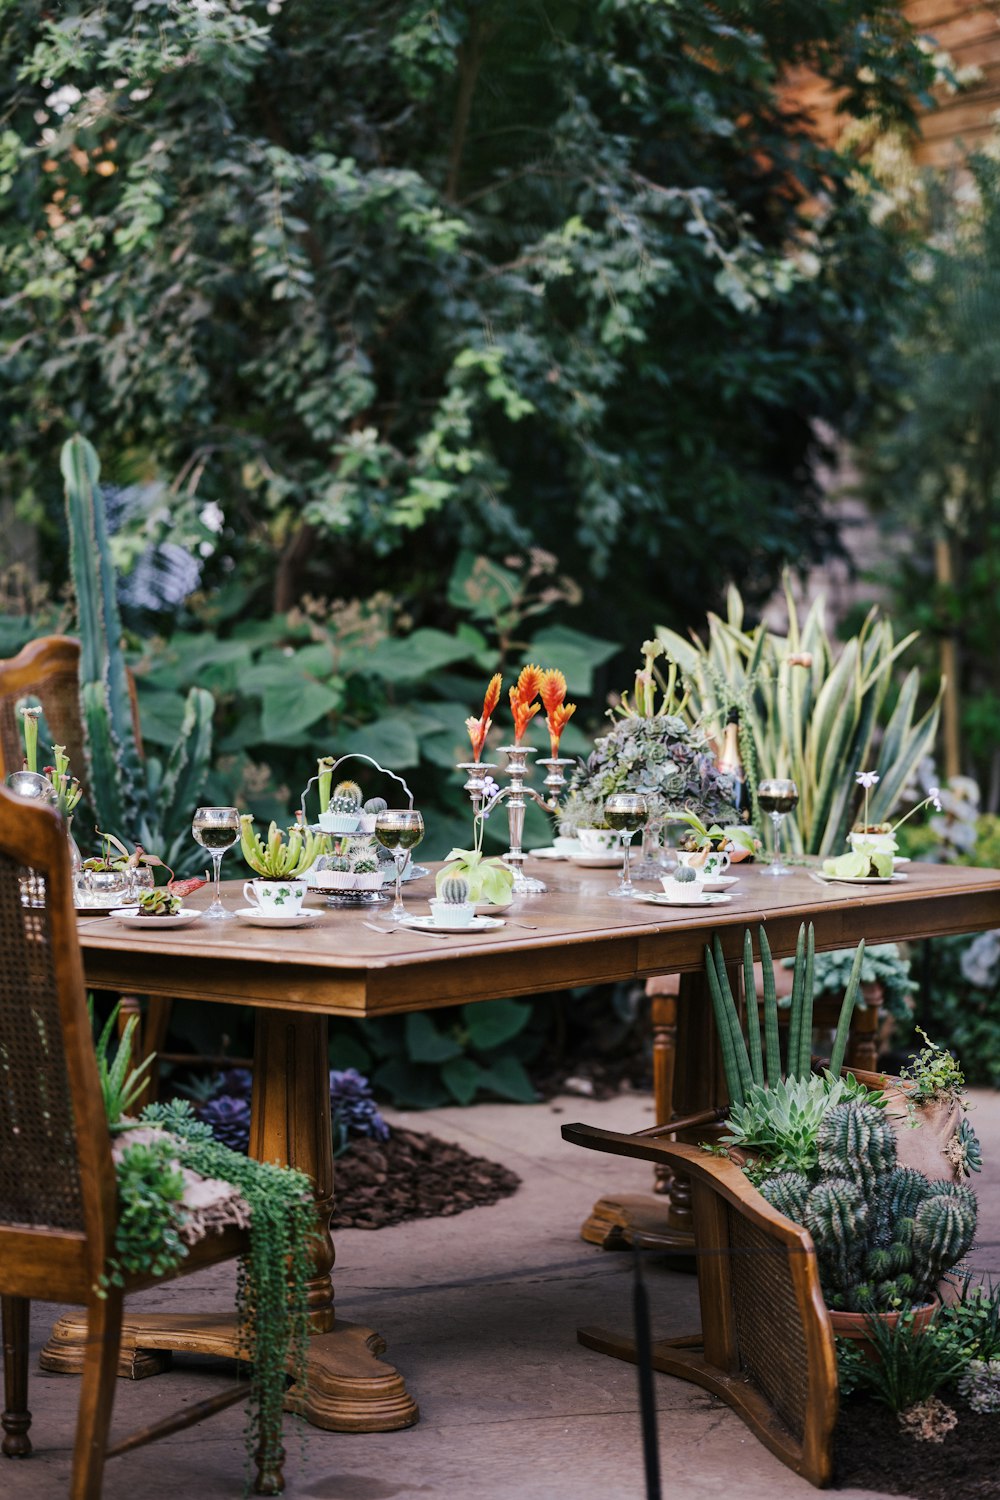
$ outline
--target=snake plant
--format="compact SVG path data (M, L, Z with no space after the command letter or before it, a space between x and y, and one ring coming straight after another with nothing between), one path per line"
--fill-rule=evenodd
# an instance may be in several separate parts
M868 811L873 824L889 819L922 760L931 752L938 724L940 696L922 716L917 714L919 675L915 668L907 673L893 696L894 669L915 635L896 641L891 623L872 610L856 635L838 648L827 630L823 597L819 597L801 622L786 578L787 633L783 635L765 627L745 628L743 601L735 587L729 590L727 619L710 614L707 643L657 627L670 661L680 667L688 693L683 712L692 721L721 729L731 706L741 709L741 749L752 789L765 777L790 776L798 786L799 802L795 817L787 821L787 834L794 852L827 855L840 853L853 816L854 772L866 766L880 777Z
M214 699L205 689L193 688L187 697L181 729L165 765L152 756L143 761L137 747L128 674L121 642L123 631L117 602L115 573L111 561L97 452L86 439L78 434L64 444L61 455L70 542L70 562L80 640L80 701L91 803L99 827L113 830L145 848L159 850L166 864L182 873L195 869L202 854L190 839L190 817L198 802L210 766Z

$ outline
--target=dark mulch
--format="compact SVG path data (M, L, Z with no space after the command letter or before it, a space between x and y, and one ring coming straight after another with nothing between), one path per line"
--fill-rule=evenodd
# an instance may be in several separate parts
M865 1488L919 1500L997 1500L1000 1495L1000 1414L976 1414L960 1397L943 1397L959 1416L958 1424L938 1443L919 1441L901 1431L896 1418L885 1406L860 1396L843 1401L835 1441L835 1485L840 1488Z
M432 1136L394 1127L389 1141L381 1142L365 1139L353 1140L349 1150L335 1162L336 1197L332 1228L376 1229L408 1220L453 1215L478 1206L492 1204L516 1191L521 1179L504 1165L471 1155L460 1147Z

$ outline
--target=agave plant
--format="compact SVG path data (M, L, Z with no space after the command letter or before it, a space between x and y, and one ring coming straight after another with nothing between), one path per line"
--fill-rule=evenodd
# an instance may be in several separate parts
M788 630L783 636L761 625L745 630L742 598L734 587L729 590L726 620L710 614L708 640L687 639L663 626L656 629L671 661L680 667L688 693L683 712L690 721L721 728L732 706L740 708L743 758L754 795L758 779L789 775L799 787L797 816L789 821L788 836L795 852L825 855L840 852L853 816L854 773L864 766L876 771L879 779L868 810L873 823L888 820L922 760L931 752L937 728L941 694L922 716L917 715L919 673L915 667L906 674L894 699L891 694L894 669L916 634L896 640L891 623L872 610L857 634L838 648L826 628L824 599L818 597L801 622L786 578Z
M180 732L165 765L151 756L143 762L137 747L129 680L121 643L123 631L118 606L96 450L79 434L65 442L61 454L70 542L70 561L81 644L79 681L90 796L98 827L115 830L136 845L163 850L164 862L181 873L195 869L202 853L190 840L190 814L197 804L210 766L214 699L205 689L193 688L187 698Z

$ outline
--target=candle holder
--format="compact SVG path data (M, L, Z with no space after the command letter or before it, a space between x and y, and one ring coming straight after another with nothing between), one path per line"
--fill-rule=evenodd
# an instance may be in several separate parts
M513 872L513 895L531 895L544 893L548 889L542 880L524 874L525 855L522 848L524 817L529 797L544 811L554 815L559 809L558 799L566 783L564 768L573 764L573 760L550 756L537 762L548 769L544 784L550 793L547 799L525 782L532 770L527 757L538 752L535 747L517 744L500 747L499 752L507 757L502 772L510 781L484 804L483 791L486 774L496 768L494 763L459 762L458 769L470 772L465 788L472 801L474 817L485 816L502 802L506 803L509 833L509 848L503 859Z

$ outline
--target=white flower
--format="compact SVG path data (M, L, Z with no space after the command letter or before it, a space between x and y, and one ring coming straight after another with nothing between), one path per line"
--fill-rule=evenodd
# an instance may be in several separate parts
M867 790L872 788L877 785L880 779L879 775L875 772L857 772L855 777L858 784Z
M82 97L80 90L74 86L67 83L46 97L45 104L60 116L66 115L70 110Z
M199 520L206 529L215 533L221 532L224 524L224 514L221 508L215 501L211 501L202 508L199 514Z
M942 812L942 804L940 798L940 788L933 786L928 789L928 799L933 805L937 812Z

